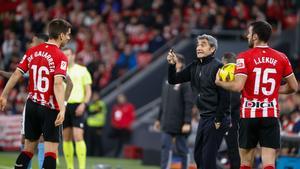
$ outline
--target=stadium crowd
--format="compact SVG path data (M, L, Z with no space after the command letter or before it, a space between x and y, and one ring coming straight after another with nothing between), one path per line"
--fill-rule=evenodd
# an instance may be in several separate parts
M123 75L129 70L144 68L151 59L152 53L168 41L179 34L186 35L193 29L209 29L215 32L222 30L244 30L249 22L260 19L265 19L272 24L274 32L280 33L282 29L288 29L295 26L300 2L295 0L239 0L235 1L229 0L174 0L170 1L158 0L141 1L137 0L90 0L86 1L80 0L52 0L48 1L28 0L17 0L1 4L0 11L0 70L14 71L34 34L44 32L46 23L55 18L64 18L72 23L72 39L67 46L76 50L76 62L87 66L93 78L92 90L97 93L115 79ZM295 96L280 96L283 130L289 133L295 132L300 134L300 93ZM27 95L23 80L10 94L6 114L21 114ZM1 92L7 80L0 76L0 90Z

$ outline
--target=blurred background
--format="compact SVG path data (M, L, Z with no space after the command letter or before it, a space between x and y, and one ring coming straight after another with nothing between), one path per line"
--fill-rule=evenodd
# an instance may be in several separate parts
M14 71L35 34L46 32L46 25L52 18L64 18L72 24L72 38L67 46L75 50L77 63L87 66L93 78L93 96L86 113L87 122L85 130L88 151L88 155L103 158L123 158L140 160L142 165L159 165L160 147L160 133L153 130L152 126L158 115L161 98L161 86L167 74L167 66L166 55L170 48L184 55L188 64L195 58L196 36L204 33L211 34L218 39L219 47L215 57L220 57L226 52L238 53L248 48L245 33L248 23L255 20L267 20L273 26L273 34L270 46L286 54L292 64L298 80L300 79L300 0L152 0L49 0L45 1L33 0L0 0L0 70ZM299 166L300 122L300 92L294 95L280 96L279 101L281 110L282 136L282 147L280 151L277 165L279 169L281 164ZM10 94L6 112L0 112L0 153L19 151L20 141L20 121L23 107L27 97L26 82L22 80ZM128 139L111 136L113 107L125 103L135 108L130 113L135 116L128 124L131 132ZM219 168L229 168L230 164L227 159L225 143L220 147ZM96 114L100 124L93 126L88 123L88 118L96 118ZM0 92L2 91L7 81L4 77L0 77ZM199 118L196 108L193 113L193 123L197 124ZM190 151L193 152L193 131L189 140ZM256 154L255 167L260 168L259 152ZM121 154L116 155L116 147L121 144ZM173 168L178 168L175 157ZM295 158L298 164L289 164ZM0 166L6 163L0 158ZM98 158L94 158L96 163Z

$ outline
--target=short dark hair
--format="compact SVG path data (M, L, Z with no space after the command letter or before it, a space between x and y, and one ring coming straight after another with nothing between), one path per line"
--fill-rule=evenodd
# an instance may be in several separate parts
M48 25L48 31L50 40L51 39L58 39L59 35L62 33L67 33L70 28L72 28L71 24L65 20L63 19L54 19L50 21Z
M37 38L42 40L46 42L47 40L48 42L49 36L46 34L42 33L38 33L38 34L33 35L37 37Z
M202 39L206 39L208 42L210 46L215 48L215 53L217 51L218 47L218 42L216 38L211 35L205 34L201 34L203 35L199 35L197 38L197 42L198 41Z
M236 57L235 53L229 52L225 52L227 53L224 53L222 58L228 63L236 63Z
M248 26L252 26L253 27L252 32L252 34L257 34L259 39L260 40L264 42L268 42L271 36L272 32L272 28L270 24L268 22L264 21L257 21L253 22Z

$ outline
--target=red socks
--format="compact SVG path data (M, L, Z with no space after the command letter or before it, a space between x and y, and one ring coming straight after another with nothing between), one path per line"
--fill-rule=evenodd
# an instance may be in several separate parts
M52 152L49 152L45 153L45 154L43 166L42 168L49 169L56 169L56 153Z
M263 169L275 169L275 166L273 165L267 165L266 167L265 165ZM242 165L241 164L240 169L251 169L251 167L249 166Z
M267 165L266 167L265 165L263 169L275 169L275 166L273 165Z
M51 157L55 159L57 158L56 153L52 152L47 152L47 154L46 152L44 156L47 157Z
M22 151L22 153L23 153L31 159L33 157L33 153L26 151Z

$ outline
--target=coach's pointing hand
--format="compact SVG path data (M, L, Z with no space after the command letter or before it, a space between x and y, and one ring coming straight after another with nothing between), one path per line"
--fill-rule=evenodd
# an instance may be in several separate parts
M176 59L175 61L176 55L173 50L174 49L170 49L169 54L168 52L167 59L168 63L173 65L176 64Z
M186 134L190 132L191 130L191 125L186 123L186 124L183 125L181 130L182 132L182 133Z
M55 121L55 126L59 126L59 125L63 124L65 113L65 111L60 111L57 116L57 117Z

